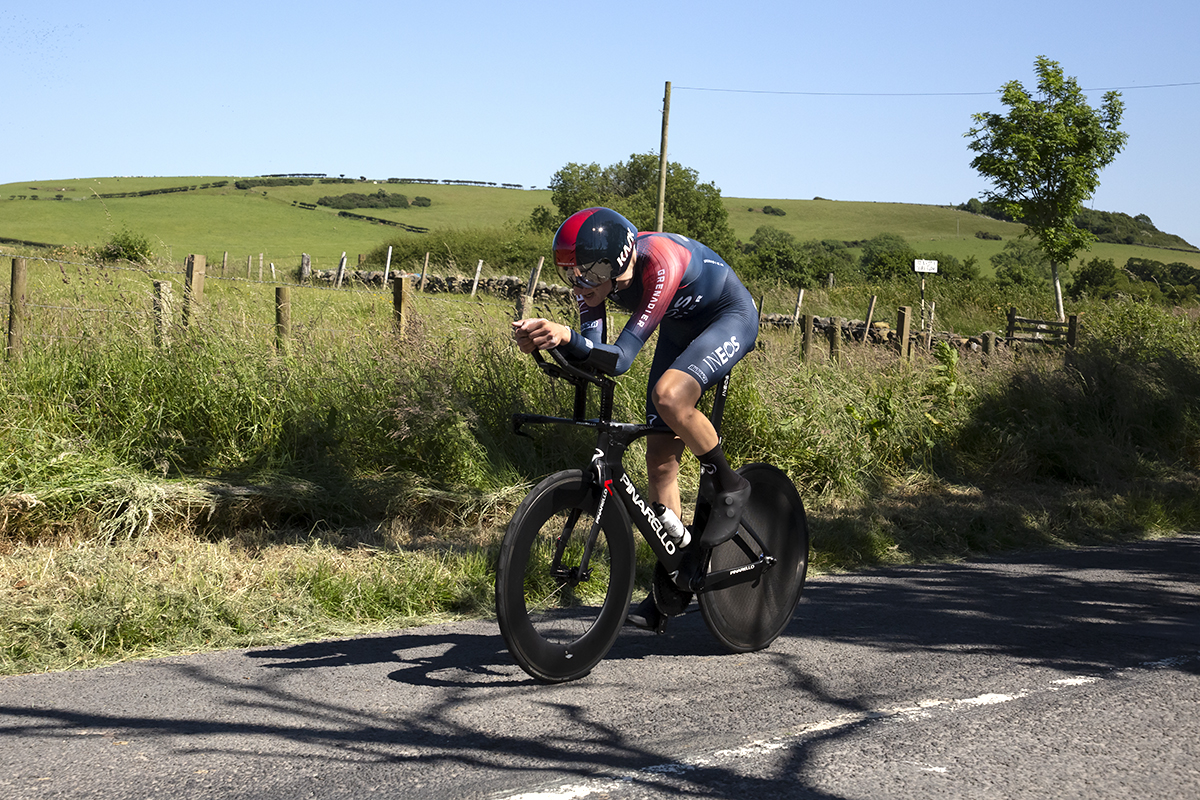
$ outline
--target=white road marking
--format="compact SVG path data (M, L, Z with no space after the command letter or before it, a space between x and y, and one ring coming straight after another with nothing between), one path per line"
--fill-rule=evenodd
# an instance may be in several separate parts
M950 700L928 699L901 706L844 714L800 727L791 733L764 740L757 740L733 749L718 750L706 756L698 756L646 767L621 776L590 779L578 784L565 784L553 789L507 796L502 800L576 800L595 794L610 794L624 786L641 783L650 775L672 775L685 776L692 771L748 758L755 758L771 752L788 748L806 736L877 721L903 721L927 718L933 710L951 713L971 708L993 706L1018 700L1043 692L1057 692L1106 680L1104 676L1075 676L1051 681L1046 686L1015 694L985 693L968 698ZM1200 653L1139 664L1135 667L1112 671L1113 675L1138 669L1154 670L1176 667L1200 658ZM902 762L925 772L944 774L948 771L945 767L906 761Z

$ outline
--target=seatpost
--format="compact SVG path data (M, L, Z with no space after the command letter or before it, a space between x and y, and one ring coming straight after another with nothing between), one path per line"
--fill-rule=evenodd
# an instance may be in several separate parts
M586 409L587 387L587 383L581 381L576 383L575 387L574 410L574 419L581 422L585 417Z

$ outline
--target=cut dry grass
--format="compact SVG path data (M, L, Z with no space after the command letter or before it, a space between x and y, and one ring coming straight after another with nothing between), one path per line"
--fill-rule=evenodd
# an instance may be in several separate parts
M0 618L5 622L0 650L0 674L90 667L119 660L193 651L301 641L441 621L483 613L491 607L491 546L476 539L452 548L444 535L436 547L400 547L389 533L371 530L319 537L300 531L282 537L278 531L247 531L234 538L213 541L178 531L158 532L119 542L58 540L10 546L0 560Z

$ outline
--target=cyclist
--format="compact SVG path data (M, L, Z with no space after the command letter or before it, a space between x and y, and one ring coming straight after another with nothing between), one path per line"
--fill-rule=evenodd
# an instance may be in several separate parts
M666 233L639 233L627 219L611 209L595 207L574 213L559 227L553 242L555 263L565 281L574 289L580 313L580 332L544 318L526 318L513 323L514 336L521 352L558 348L569 359L588 363L614 375L625 373L656 327L660 331L647 386L646 422L663 431L647 437L646 457L650 498L680 516L681 502L677 479L684 447L699 459L702 472L701 491L713 505L708 524L700 536L700 545L711 548L733 536L750 493L750 484L730 468L711 420L695 407L704 391L722 380L755 343L758 331L757 312L750 294L724 260L711 249L683 236ZM614 344L603 343L607 298L632 314ZM651 594L629 617L631 624L661 632L665 621Z

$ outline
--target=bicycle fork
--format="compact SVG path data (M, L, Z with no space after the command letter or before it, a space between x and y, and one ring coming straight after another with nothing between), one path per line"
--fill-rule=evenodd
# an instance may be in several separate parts
M602 524L602 517L612 481L605 477L606 470L602 461L603 450L598 447L592 461L593 471L594 490L600 494L590 530L584 542L584 549L578 565L571 567L563 567L562 562L569 540L582 513L582 509L573 509L568 516L556 541L554 558L551 567L551 575L557 580L573 585L589 580L591 575L590 558Z

